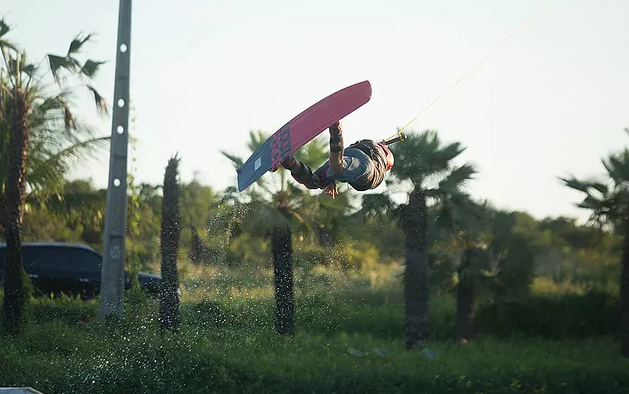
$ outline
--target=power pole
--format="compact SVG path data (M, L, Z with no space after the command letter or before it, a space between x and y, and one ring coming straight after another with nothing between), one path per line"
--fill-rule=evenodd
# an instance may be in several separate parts
M125 282L124 268L125 264L125 241L127 222L127 167L129 108L129 90L132 6L132 0L120 0L119 5L118 34L117 41L115 79L109 166L109 176L107 192L101 289L100 319L104 321L108 316L122 317Z

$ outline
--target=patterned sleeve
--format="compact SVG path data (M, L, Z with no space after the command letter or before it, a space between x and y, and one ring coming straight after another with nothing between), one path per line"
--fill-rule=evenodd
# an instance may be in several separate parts
M281 165L290 170L292 176L295 180L309 189L324 189L330 184L334 182L334 180L327 177L326 173L328 166L327 162L314 172L305 164L300 162L292 157L290 157Z
M327 171L329 167L329 162L327 161L315 171L314 176L319 178L319 188L324 189L328 186L334 183L335 183L335 179L331 178L327 176Z

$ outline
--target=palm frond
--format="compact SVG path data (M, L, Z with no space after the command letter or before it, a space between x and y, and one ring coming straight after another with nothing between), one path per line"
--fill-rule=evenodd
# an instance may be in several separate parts
M392 169L391 173L395 179L400 181L411 180L414 184L423 187L427 186L423 182L434 179L440 179L449 172L452 160L465 150L460 143L457 142L445 145L442 144L436 131L432 130L427 130L421 133L408 132L406 138L402 143L396 144L390 147L395 157L395 164Z
M103 61L96 61L88 59L84 64L82 68L81 69L81 73L87 77L91 79L93 79L96 75L100 69L101 66L107 62Z
M454 142L440 148L436 153L439 158L439 160L442 164L444 166L449 162L463 153L467 149L459 142Z
M87 36L83 37L79 34L71 41L67 54L67 56L71 56L70 55L79 53L83 45L91 39L92 35L93 34L88 34Z
M83 124L72 115L67 98L62 93L56 96L45 98L35 101L33 105L33 110L30 121L31 131L31 141L32 151L29 156L37 156L40 152L45 155L49 155L66 147L94 137L94 132L90 127Z
M14 88L21 86L19 79L21 75L20 69L20 65L18 57L10 53L6 53L6 63L7 73L12 76L16 80L13 82Z
M4 18L0 19L0 52L4 52L5 49L10 49L16 51L18 50L16 46L4 37L11 31L11 27L8 24Z
M588 182L583 181L579 180L574 177L566 178L568 177L559 177L559 178L564 184L566 186L575 190L585 193L587 193L590 187L590 183Z
M596 211L602 211L604 208L604 201L589 194L587 194L581 202L577 204L577 207L591 210Z
M365 220L372 217L382 217L392 212L395 206L395 204L390 197L384 194L378 194L375 193L371 194L364 194L362 197L362 205L358 212L354 214L364 219Z
M65 78L60 77L60 71L62 70L75 71L77 65L69 58L50 54L47 55L50 68L53 77L56 83L60 85L65 81Z
M611 224L616 226L621 225L626 219L627 191L624 187L617 187L625 183L620 179L613 179L617 176L621 176L613 171L608 171L608 175L615 184L612 190L607 186L601 182L595 181L585 181L579 180L573 177L569 178L560 178L566 186L584 194L583 200L575 204L576 207L591 211L588 221L590 225L601 228L607 224Z
M15 76L22 73L26 74L31 79L36 70L35 65L28 63L25 52L22 52L18 57L14 57L9 54L8 60L7 71Z
M65 181L65 176L69 170L77 165L84 164L87 158L92 156L97 149L105 147L110 139L109 135L82 141L67 147L57 152L46 155L34 155L29 159L28 175L27 179L32 193L58 193Z
M438 201L436 206L437 218L436 223L438 228L447 230L460 229L470 232L475 232L479 226L479 221L481 216L468 194L455 191L453 192L444 190L440 188L436 188L431 190Z
M605 158L601 160L610 177L616 185L621 185L621 184L629 182L629 152L626 148L625 150L616 154L612 154Z
M101 214L104 209L106 197L106 191L74 191L70 192L63 190L59 193L43 195L32 194L28 196L27 203L44 207L50 212L64 216L69 216L73 213L80 213L81 216L91 216Z
M274 194L274 192L272 188L271 183L269 179L264 177L265 176L260 176L256 181L254 185L251 185L259 188L263 191L268 195L270 196Z
M74 118L74 116L70 107L61 97L60 99L63 107L64 119L64 125L66 129L74 129L76 128L76 124Z
M0 38L1 38L10 32L11 28L10 27L7 23L4 17L1 19L0 20Z
M242 158L240 158L240 157L222 150L218 151L224 156L230 160L235 167L237 169L242 167L244 163Z
M264 201L258 200L256 199L248 204L249 206L249 215L243 220L243 228L244 230L253 234L263 235L270 230L274 228L287 228L290 224L287 218L276 209Z
M34 75L36 71L36 69L35 65L31 64L26 64L21 67L21 71L25 73L29 78L33 78Z
M250 131L249 134L249 140L247 144L248 149L252 152L256 150L267 140L270 135L260 130L255 130L257 131Z
M494 259L491 255L491 253L487 248L479 247L469 247L463 251L460 263L457 268L459 272L459 277L461 281L469 280L477 284L481 276L483 276L484 272L492 269L494 265Z
M609 189L608 186L600 182L598 182L594 181L590 183L590 187L598 192L603 196L608 194L609 193Z
M91 85L87 85L88 90L91 92L94 98L94 101L99 113L102 114L109 115L108 107L106 101L102 95Z
M307 145L306 145L294 153L294 157L299 161L314 169L319 167L326 162L329 157L329 150L327 149L328 143L326 137L320 136L310 141Z
M473 179L473 176L478 173L475 167L471 164L467 163L455 168L443 179L439 183L439 188L445 191L451 192L455 192L459 190L465 186L467 182Z
M289 217L295 219L300 226L301 226L304 231L308 232L312 231L312 227L311 224L302 213L299 212L294 210L290 210L289 213Z

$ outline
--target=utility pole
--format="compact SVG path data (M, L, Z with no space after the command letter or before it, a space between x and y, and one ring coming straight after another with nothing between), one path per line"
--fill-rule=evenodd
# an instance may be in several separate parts
M117 40L113 114L110 147L109 174L107 192L101 287L100 319L104 321L108 316L122 317L125 282L124 268L125 264L125 241L127 222L127 167L129 108L129 90L132 6L132 0L120 0L119 5L118 32Z

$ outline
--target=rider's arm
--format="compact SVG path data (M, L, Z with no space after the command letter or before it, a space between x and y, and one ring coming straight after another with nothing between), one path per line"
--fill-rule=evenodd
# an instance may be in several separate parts
M329 127L330 138L329 139L329 166L332 171L336 174L340 174L343 168L342 163L344 146L343 142L342 127L340 122L338 122L333 125Z
M314 172L304 163L298 161L293 157L291 156L281 163L283 167L290 170L291 174L295 180L309 189L323 189L335 180L326 177L326 173L328 166L327 162Z

